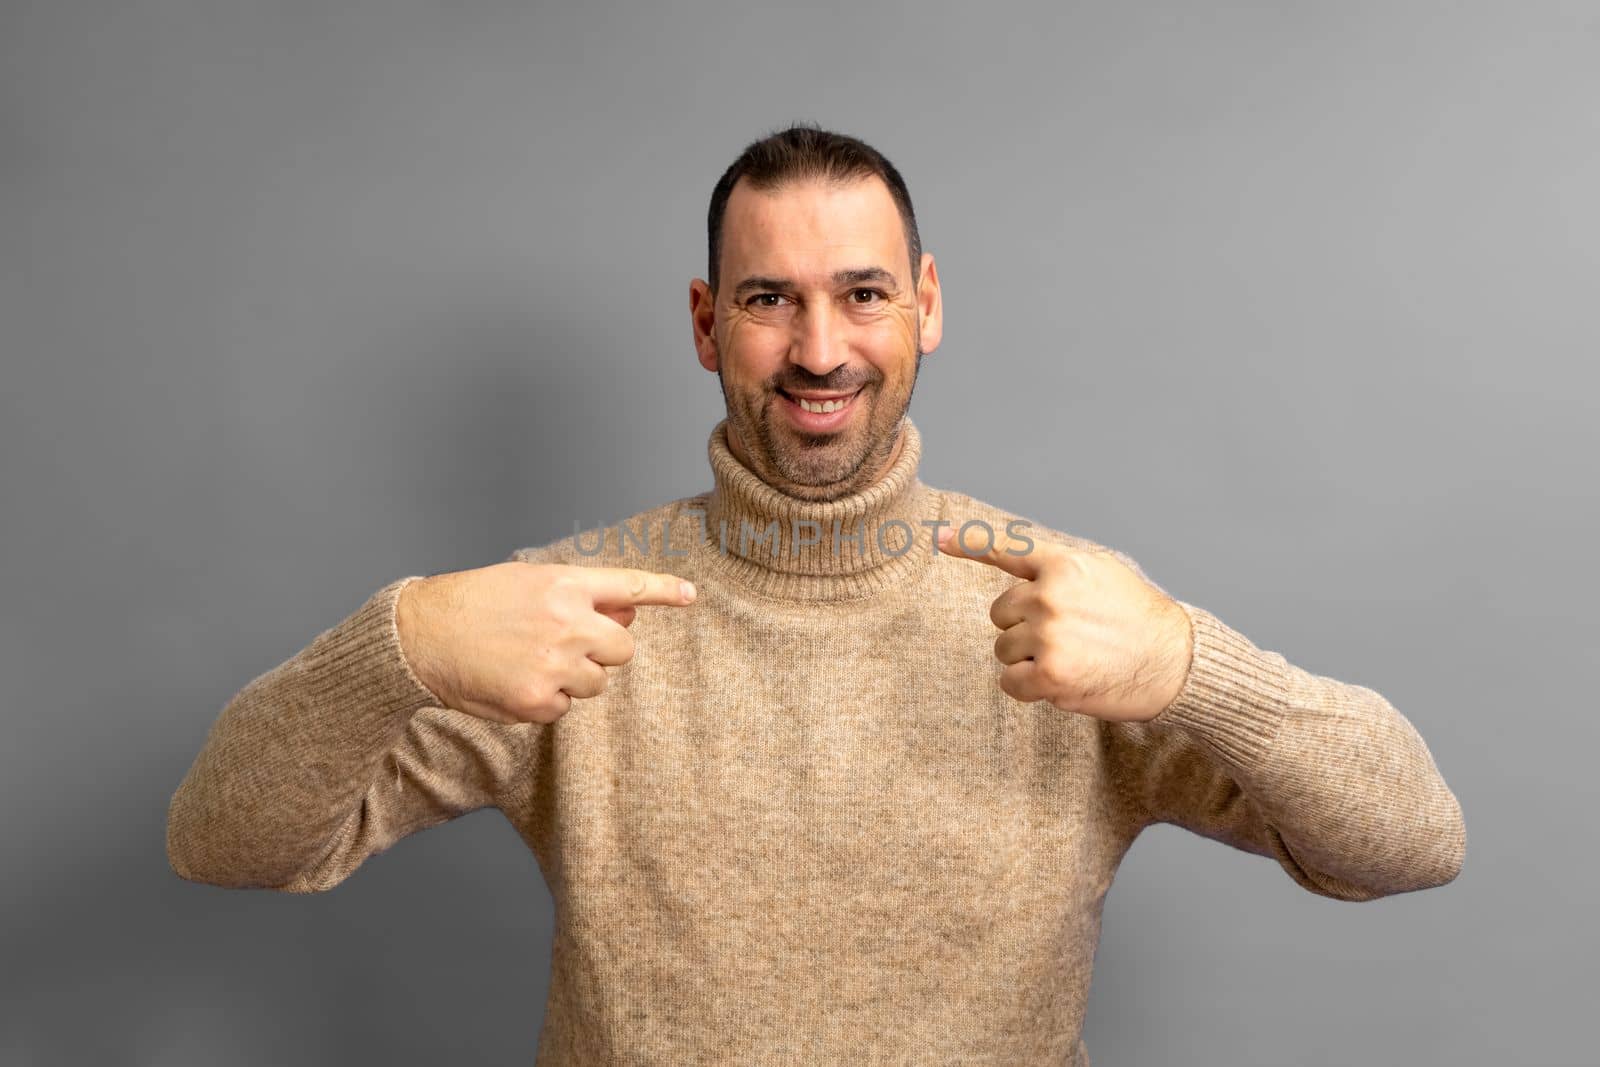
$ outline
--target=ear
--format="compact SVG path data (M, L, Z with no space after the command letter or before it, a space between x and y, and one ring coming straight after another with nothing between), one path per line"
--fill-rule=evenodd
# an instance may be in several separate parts
M689 301L694 342L700 363L707 371L716 372L719 366L719 355L714 331L715 321L715 298L708 284L703 279L695 278L690 283Z
M917 291L917 300L922 354L931 353L937 348L942 338L942 294L934 257L928 253L923 253L920 275Z

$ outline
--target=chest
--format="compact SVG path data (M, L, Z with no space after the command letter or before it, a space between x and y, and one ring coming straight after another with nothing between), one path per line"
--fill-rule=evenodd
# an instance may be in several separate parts
M577 703L551 732L545 781L555 861L545 867L553 892L580 911L647 905L653 916L727 917L723 935L760 928L763 938L782 938L789 925L773 916L803 915L806 952L817 953L817 922L900 946L922 944L929 935L952 947L1001 933L1008 913L1064 927L1072 915L1099 904L1127 841L1100 763L1095 722L1041 704L1022 704L1000 691L986 600L867 614L756 615L638 628L635 656L601 696ZM851 944L849 959L870 955L869 946Z

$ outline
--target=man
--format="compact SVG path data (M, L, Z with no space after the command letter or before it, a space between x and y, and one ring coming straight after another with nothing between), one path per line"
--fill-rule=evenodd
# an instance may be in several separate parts
M170 806L168 850L175 871L198 882L299 892L328 890L406 835L486 805L502 810L535 854L558 907L540 1064L1089 1063L1080 1035L1103 901L1121 858L1143 827L1166 821L1272 860L1307 891L1352 902L1445 884L1457 875L1465 851L1461 811L1417 732L1378 692L1307 673L1153 584L1128 556L919 480L920 434L906 414L920 362L941 340L941 293L933 256L922 252L905 183L885 158L855 139L800 125L751 144L718 182L709 213L709 277L690 284L690 312L700 364L720 377L728 414L708 441L713 489L475 570L399 579L229 702Z

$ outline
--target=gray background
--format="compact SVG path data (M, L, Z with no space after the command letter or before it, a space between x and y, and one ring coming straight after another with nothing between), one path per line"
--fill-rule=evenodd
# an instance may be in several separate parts
M1595 5L819 4L193 3L7 3L0 18L0 273L5 710L0 1062L170 1064L531 1063L546 991L551 910L536 863L492 810L412 837L319 897L228 891L179 881L163 857L166 802L227 698L397 576L473 567L708 486L704 443L722 400L691 348L686 286L704 271L704 211L715 177L747 141L799 117L866 137L903 169L946 288L945 344L926 363L912 409L927 442L923 477L1126 550L1160 583L1306 668L1379 689L1418 726L1466 812L1466 869L1450 886L1361 905L1321 899L1297 887L1272 863L1161 825L1135 844L1110 895L1085 1035L1096 1064L1593 1063L1595 791L1596 287L1600 242L1600 18Z

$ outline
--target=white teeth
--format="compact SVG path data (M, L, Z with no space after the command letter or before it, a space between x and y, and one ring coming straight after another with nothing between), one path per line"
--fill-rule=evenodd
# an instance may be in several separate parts
M823 402L817 402L801 398L796 398L799 405L803 410L816 413L829 413L845 407L850 397L839 400L830 400Z

